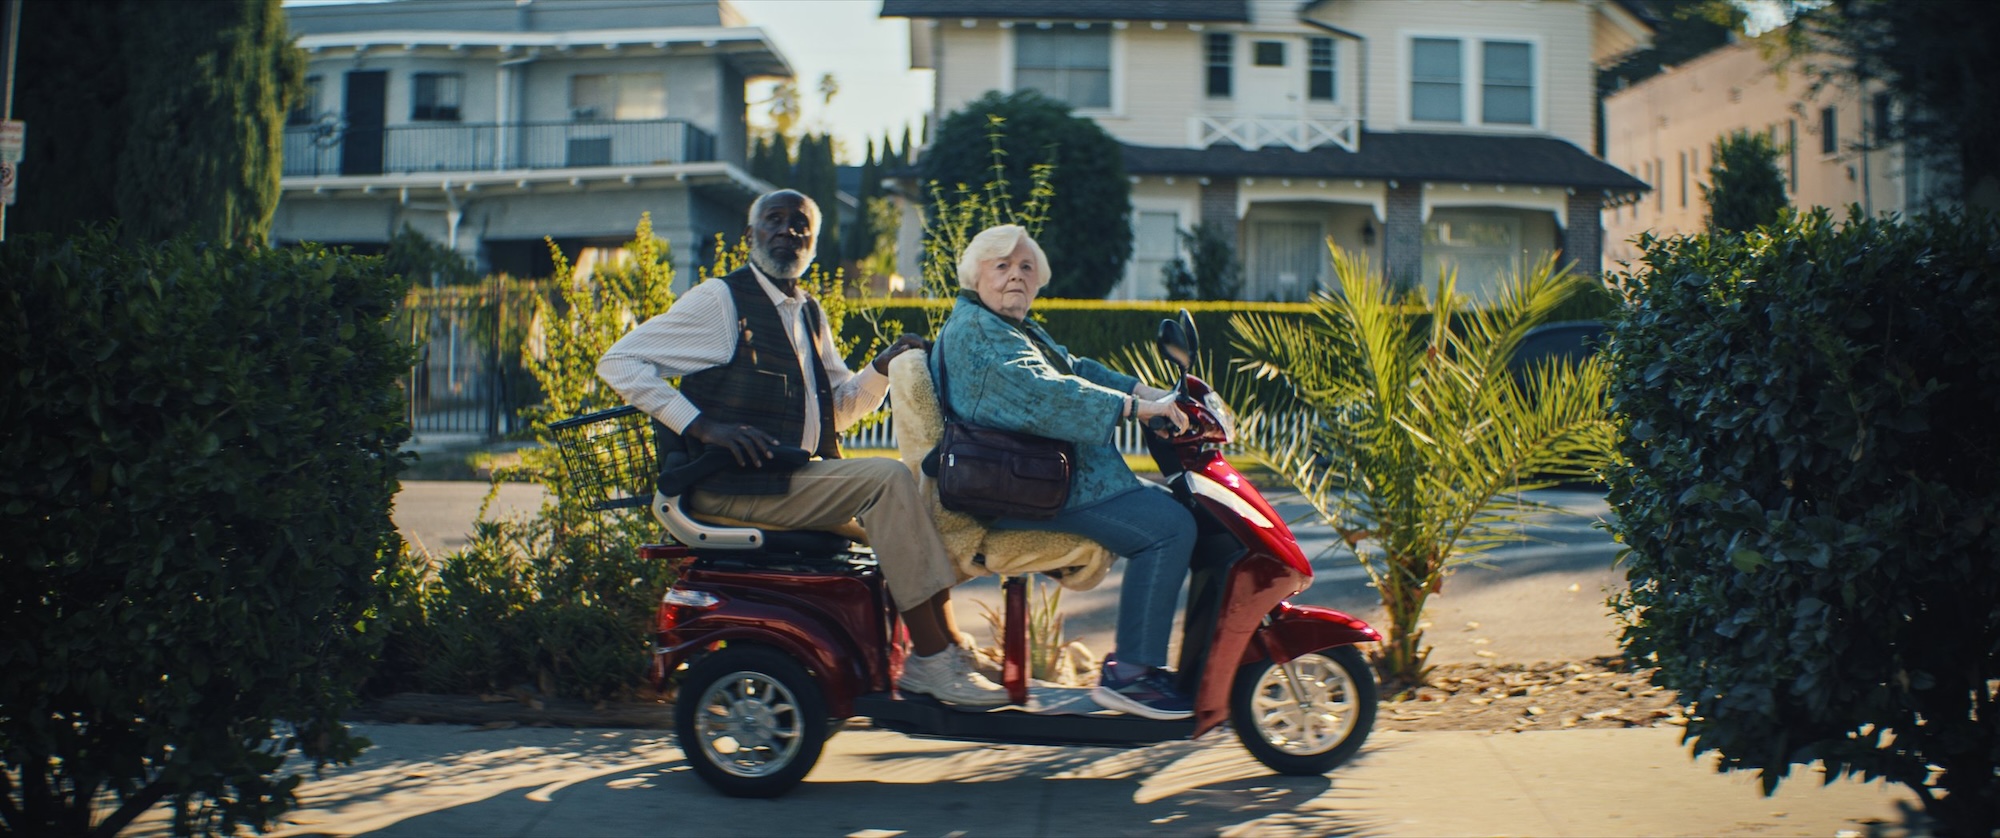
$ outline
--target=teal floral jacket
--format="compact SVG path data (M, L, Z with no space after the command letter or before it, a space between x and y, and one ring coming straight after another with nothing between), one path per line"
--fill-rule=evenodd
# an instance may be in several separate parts
M938 335L930 363L933 380L938 380L938 361L948 366L950 406L960 419L972 424L1065 440L1076 445L1078 461L1066 510L1080 508L1143 487L1113 443L1113 429L1121 420L1126 398L1138 380L1092 360L1073 356L1031 320L1025 325L1069 362L1074 374L1064 374L1045 360L1030 338L1008 321L978 303L961 297Z

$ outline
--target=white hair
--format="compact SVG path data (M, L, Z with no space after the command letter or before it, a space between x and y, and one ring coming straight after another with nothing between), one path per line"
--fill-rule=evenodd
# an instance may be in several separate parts
M781 189L761 195L753 201L746 213L746 224L754 226L757 222L766 203L770 200L780 196L794 196L802 199L802 205L807 208L814 220L815 228L819 225L823 217L817 204L811 197L793 189Z
M991 227L977 234L966 246L958 262L958 278L962 288L975 291L980 263L1009 255L1020 243L1025 242L1034 254L1034 259L1037 290L1047 285L1051 277L1051 270L1045 253L1023 227L1009 224Z

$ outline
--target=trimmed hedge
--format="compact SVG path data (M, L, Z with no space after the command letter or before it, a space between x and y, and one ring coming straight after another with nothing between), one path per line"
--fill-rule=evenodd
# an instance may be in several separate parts
M1034 303L1031 315L1073 353L1119 367L1117 360L1126 350L1140 351L1150 358L1160 321L1186 308L1195 319L1205 353L1212 353L1218 366L1227 365L1236 359L1229 319L1233 314L1255 312L1276 316L1308 318L1312 307L1306 303L1278 303L1041 299ZM868 300L863 306L869 313L846 318L843 336L858 339L864 348L873 337L870 314L888 338L907 330L929 337L928 309L949 310L952 300L887 299Z
M0 748L10 777L8 827L24 833L83 834L103 792L123 803L95 825L107 834L161 799L173 801L182 833L264 824L291 805L299 774L282 774L284 746L297 745L311 765L351 759L363 745L339 721L371 667L380 632L368 632L382 599L376 580L402 546L390 516L406 431L398 379L411 357L384 325L403 289L374 259L313 250L210 247L185 237L158 246L122 246L113 230L99 228L60 242L35 235L0 249L0 428L0 562L7 578L0 595Z
M1611 329L1615 410L1628 433L1608 482L1632 590L1613 601L1629 622L1622 639L1629 655L1659 664L1655 682L1680 692L1696 752L1719 751L1724 769L1756 769L1768 791L1798 765L1822 760L1830 778L1852 773L1904 783L1919 793L1944 834L1987 835L2000 821L2000 460L2000 329L2000 221L1929 217L1904 224L1862 219L1837 226L1822 209L1748 234L1641 240L1646 254L1628 283L1636 306Z

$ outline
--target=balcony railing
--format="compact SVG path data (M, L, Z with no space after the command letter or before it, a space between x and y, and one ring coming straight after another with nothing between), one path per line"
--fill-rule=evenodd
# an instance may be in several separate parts
M716 160L714 135L684 120L491 123L437 123L357 129L331 117L309 125L287 127L284 136L283 176L297 177L655 165Z
M1297 151L1307 151L1321 146L1334 145L1351 152L1358 151L1359 121L1352 117L1321 119L1298 117L1272 117L1221 115L1198 115L1190 118L1190 135L1194 148L1206 148L1218 142L1226 142L1250 150L1273 146L1285 146Z

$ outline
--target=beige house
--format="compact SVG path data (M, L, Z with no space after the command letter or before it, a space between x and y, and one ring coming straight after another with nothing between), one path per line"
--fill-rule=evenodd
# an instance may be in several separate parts
M1700 232L1708 212L1701 189L1709 184L1714 142L1741 128L1766 134L1781 151L1778 163L1794 207L1832 207L1840 218L1852 204L1869 214L1907 213L1922 206L1935 184L1921 165L1913 165L1902 144L1883 141L1880 130L1895 104L1879 87L1829 83L1814 91L1811 78L1796 65L1780 71L1755 41L1743 41L1717 49L1605 98L1606 159L1655 186L1653 193L1631 204L1607 208L1603 214L1606 268L1638 258L1632 239L1643 231L1663 235Z
M1445 264L1460 270L1462 288L1490 289L1500 276L1552 251L1594 269L1599 263L1599 209L1644 191L1645 183L1593 156L1595 71L1650 43L1651 28L1619 3L1597 0L884 0L881 15L910 19L913 66L935 70L937 121L987 92L1033 89L1066 102L1121 142L1131 186L1135 253L1112 298L1163 297L1161 267L1179 252L1175 231L1211 221L1233 234L1243 263L1246 300L1301 300L1328 280L1327 242L1362 253L1404 281L1435 277Z

